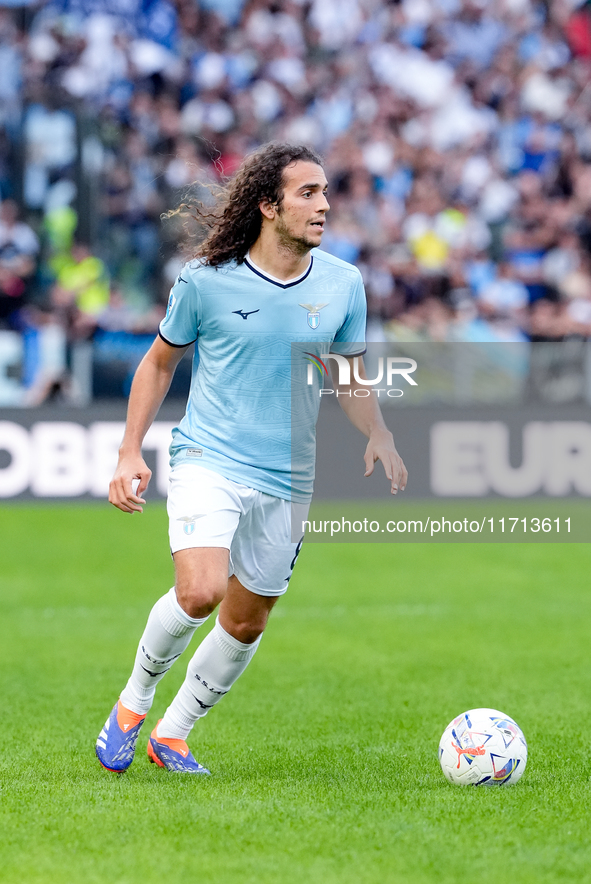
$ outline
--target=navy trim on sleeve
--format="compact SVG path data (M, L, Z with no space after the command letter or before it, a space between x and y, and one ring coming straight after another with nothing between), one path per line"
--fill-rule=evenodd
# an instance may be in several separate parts
M166 339L159 329L158 334L161 339L168 345L175 348L184 348L189 346L197 341L197 338L190 342L183 344L177 344L170 341Z
M345 357L346 358L354 357L364 355L367 351L367 347L363 350L355 353L338 353L338 351L330 349L332 350L328 351L331 353L335 353L337 355L341 355ZM337 346L339 343L341 342L337 342Z

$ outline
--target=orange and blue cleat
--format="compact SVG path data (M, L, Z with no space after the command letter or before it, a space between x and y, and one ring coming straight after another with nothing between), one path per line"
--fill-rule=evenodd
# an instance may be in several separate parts
M157 737L157 726L153 731L148 742L147 753L150 761L161 767L171 771L195 774L210 774L210 771L196 761L191 752L186 742L180 739Z
M146 716L135 713L125 708L119 699L96 740L96 754L99 761L104 768L113 772L123 772L129 767L133 760L138 736Z

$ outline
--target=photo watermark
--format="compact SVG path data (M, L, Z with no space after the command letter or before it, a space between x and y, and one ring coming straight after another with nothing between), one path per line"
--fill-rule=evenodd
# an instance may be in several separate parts
M591 346L584 341L558 343L468 343L398 342L350 346L350 355L310 342L292 347L292 485L295 501L307 493L313 500L306 520L294 517L293 536L305 534L311 542L488 542L591 542L591 410ZM371 477L365 477L363 422L369 412L351 402L373 398L379 406L409 473L407 488L393 497L381 463L376 463ZM310 419L316 418L315 432L309 433Z

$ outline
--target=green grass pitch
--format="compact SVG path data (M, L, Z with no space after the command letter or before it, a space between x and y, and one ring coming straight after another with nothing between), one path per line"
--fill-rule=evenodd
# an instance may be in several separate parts
M591 881L591 845L589 837L591 710L591 553L588 545L311 544L304 547L288 594L277 606L257 657L229 696L195 730L190 739L195 756L214 772L210 779L170 774L147 763L145 739L183 679L188 653L161 684L132 768L121 777L102 770L94 755L94 740L129 673L138 639L150 606L172 583L164 507L152 504L143 516L125 516L105 506L6 506L0 510L0 607L2 724L0 752L0 880L5 884L156 884L169 881L214 884L405 884L514 881L519 882ZM452 788L443 778L437 760L438 739L451 718L470 707L495 706L516 718L528 739L530 754L525 775L513 789Z

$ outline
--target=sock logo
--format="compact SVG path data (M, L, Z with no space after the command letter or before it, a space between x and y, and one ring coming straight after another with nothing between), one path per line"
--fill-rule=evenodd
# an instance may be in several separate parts
M198 673L195 673L195 677L198 682L211 693L219 695L220 697L225 695L228 692L225 690L219 690L214 687L209 685Z
M141 649L143 654L147 659L149 661L154 664L163 666L173 662L180 657L180 654L177 654L169 658L163 660L150 656L142 644Z
M169 667L166 669L161 670L158 672L153 672L147 669L141 664L140 663L141 668L151 677L154 678L160 675L160 676L164 675L167 672Z

